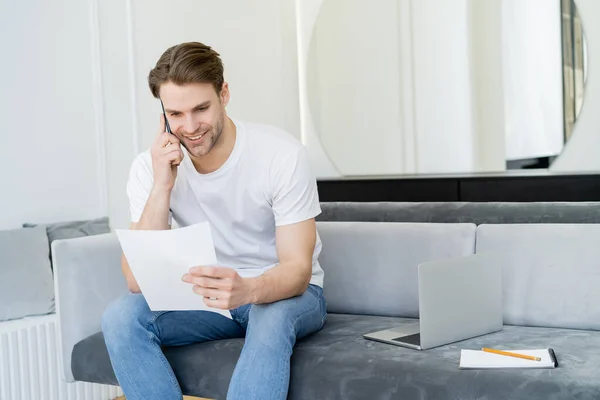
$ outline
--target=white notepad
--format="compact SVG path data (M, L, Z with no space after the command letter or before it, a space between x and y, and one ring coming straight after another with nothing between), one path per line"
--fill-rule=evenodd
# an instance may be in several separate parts
M190 267L215 265L217 261L210 227L208 223L200 223L186 227L169 230L115 230L132 272L149 306L152 311L193 310L203 310L215 312L230 318L230 311L207 307L201 296L193 292L193 285L182 280L183 275L189 272Z
M538 357L540 357L542 361L536 361L519 358L476 350L470 350L462 349L459 364L459 368L464 369L487 369L510 368L554 368L558 365L552 349L544 349L506 350L511 352Z

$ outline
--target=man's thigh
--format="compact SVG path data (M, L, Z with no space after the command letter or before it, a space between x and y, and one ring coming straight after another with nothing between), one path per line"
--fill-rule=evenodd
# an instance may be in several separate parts
M243 338L245 334L244 329L238 324L231 319L217 313L206 311L170 311L163 313L156 318L155 325L161 338L161 344L165 346L178 346L192 343L224 339L233 338Z
M177 346L206 341L240 337L244 337L244 329L236 322L220 314L207 311L151 311L145 299L142 294L136 293L123 296L114 302L107 311L104 323L110 323L114 328L128 329L128 325L135 324L141 324L143 328L154 333L159 339L162 346Z
M293 331L298 340L313 333L321 329L325 323L326 319L326 302L324 298L322 288L311 284L308 289L302 295L269 304L251 306L246 314L247 316L247 321L242 321L249 331L263 330L271 334L275 333L274 330L279 330L282 334L287 335Z

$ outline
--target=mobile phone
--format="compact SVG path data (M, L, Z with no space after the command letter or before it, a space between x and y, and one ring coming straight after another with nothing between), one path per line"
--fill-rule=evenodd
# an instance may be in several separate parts
M172 134L168 120L165 112L164 105L161 99L160 101L161 105L163 114L165 120L166 128L168 133Z

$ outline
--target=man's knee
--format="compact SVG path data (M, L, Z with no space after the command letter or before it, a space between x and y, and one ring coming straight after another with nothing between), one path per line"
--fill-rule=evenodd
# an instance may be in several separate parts
M107 342L118 340L118 336L128 336L135 327L143 323L143 320L148 318L151 312L142 294L127 294L113 301L105 310L102 317L102 331Z
M252 306L249 317L249 333L247 340L264 344L270 347L276 347L294 345L295 339L294 318L285 305L285 302L277 302L275 303Z
M249 320L260 322L261 326L269 325L272 326L286 325L289 327L293 326L294 319L292 310L290 309L291 301L282 300L277 302L267 304L253 305L251 309L250 308Z

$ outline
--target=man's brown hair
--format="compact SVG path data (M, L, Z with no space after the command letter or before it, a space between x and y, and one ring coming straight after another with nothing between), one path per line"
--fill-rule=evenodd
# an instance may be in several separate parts
M223 74L223 64L218 53L209 46L198 42L187 42L168 48L160 57L155 66L150 72L148 78L149 87L154 97L159 98L160 86L165 83L171 82L177 85L182 85L192 83L211 83L219 95L224 81Z

